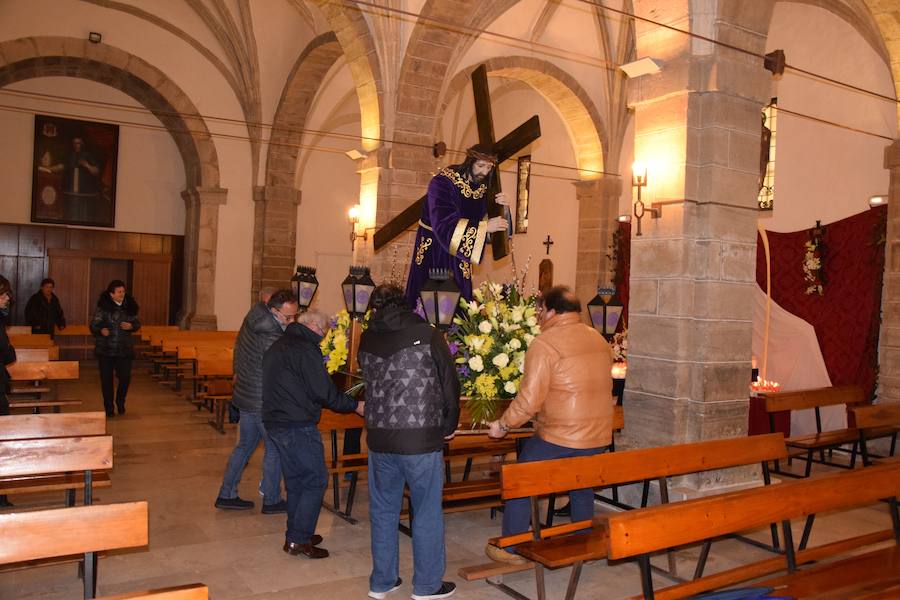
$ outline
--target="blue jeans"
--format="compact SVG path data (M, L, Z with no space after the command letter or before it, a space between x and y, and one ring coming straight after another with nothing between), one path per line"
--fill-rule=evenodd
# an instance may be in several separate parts
M278 452L266 431L261 419L261 413L255 412L241 411L241 417L239 423L239 440L228 461L219 494L219 498L232 499L238 496L238 486L244 469L261 440L264 442L264 450L262 480L260 484L264 504L269 505L275 504L281 501L280 487L281 469Z
M293 428L269 428L269 435L277 448L280 458L287 496L287 528L285 538L287 543L308 544L315 531L322 502L327 486L328 474L325 463L324 450L320 434L315 423Z
M408 455L368 452L368 481L370 501L372 572L370 578L370 591L383 592L394 587L399 574L399 557L398 526L405 483L410 488L414 572L413 579L413 594L428 595L441 587L445 568L444 525L442 507L442 493L444 477L444 462L442 452Z
M553 459L595 455L606 451L607 447L583 449L569 448L547 442L534 435L526 442L522 451L518 457L518 462L529 462ZM524 532L528 530L531 519L530 498L519 498L505 502L501 535L505 536ZM569 491L569 496L572 522L591 519L593 515L593 488Z

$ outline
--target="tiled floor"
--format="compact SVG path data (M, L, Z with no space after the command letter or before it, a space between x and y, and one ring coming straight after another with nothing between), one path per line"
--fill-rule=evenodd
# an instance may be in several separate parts
M318 528L332 557L317 561L288 556L282 550L285 515L261 515L256 487L260 478L261 447L248 466L240 490L241 497L258 502L256 511L220 511L213 507L224 466L237 436L233 425L222 436L206 424L209 416L151 379L137 364L125 416L109 420L108 429L115 439L115 466L112 476L113 487L95 491L95 503L147 500L150 505L150 545L146 549L112 553L99 561L99 595L199 582L209 585L212 599L310 599L347 600L366 597L371 562L365 485L361 485L354 513L360 522L353 526L323 510ZM457 599L500 599L509 597L483 582L466 583L455 575L461 566L488 562L482 551L486 538L499 534L499 522L490 520L487 511L447 515L447 578L458 583ZM0 599L78 599L82 592L74 563L0 573ZM611 566L602 561L584 567L577 598L622 598L640 592L637 566L629 563ZM817 520L811 545L888 527L891 522L883 505L836 515L825 515ZM706 572L713 572L770 555L763 551L731 539L714 544ZM68 385L61 396L82 398L84 410L102 410L96 368L85 362L79 383ZM406 598L411 593L411 546L408 538L400 536L402 586L391 598ZM12 497L17 509L59 506L62 494ZM547 573L548 598L563 598L570 570L564 569ZM532 573L522 573L505 577L505 582L529 597L536 597ZM697 547L676 553L680 572L691 574L698 551ZM755 535L765 541L766 530Z

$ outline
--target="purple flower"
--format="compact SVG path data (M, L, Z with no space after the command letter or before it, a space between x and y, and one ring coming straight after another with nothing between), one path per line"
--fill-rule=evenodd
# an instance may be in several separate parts
M471 373L467 365L462 365L457 368L459 376L464 378L468 378L469 377Z
M456 342L450 342L448 345L451 355L455 356L458 352L459 348L459 344Z

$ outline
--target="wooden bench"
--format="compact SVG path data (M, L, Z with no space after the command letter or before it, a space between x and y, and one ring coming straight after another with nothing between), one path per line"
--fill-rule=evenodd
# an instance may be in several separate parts
M492 539L488 542L501 548L515 546L519 555L532 560L535 564L513 565L498 563L461 568L458 575L468 580L492 577L535 567L538 598L544 598L543 568L573 567L567 598L574 597L583 562L606 558L605 530L574 534L591 526L590 520L549 527L541 527L538 505L540 497L585 488L600 488L652 480L659 480L661 501L669 503L667 478L701 472L761 464L764 484L771 484L768 468L768 461L785 458L788 453L781 433L607 453L592 456L510 464L504 464L501 469L501 491L503 500L530 498L533 528L528 532ZM709 550L708 545L701 554L694 576L699 577L702 573ZM669 569L662 574L680 580L674 572L674 562L670 561ZM779 544L775 526L771 524L773 547L777 549ZM508 593L510 589L503 584L487 579L489 583Z
M23 562L81 554L84 558L84 599L95 598L97 582L97 552L145 547L149 542L148 503L136 502L46 510L0 515L0 564ZM209 597L207 587L198 584L164 589L107 596L105 600L131 600L143 598L158 600L205 600Z
M199 390L197 385L208 377L205 375L198 375L197 364L198 359L221 361L233 361L233 340L223 340L221 341L207 342L178 343L176 356L177 362L174 369L175 383L175 390L180 392L182 381L192 381L191 400L195 400Z
M854 468L858 444L858 431L852 427L822 432L820 408L825 406L846 405L848 410L857 405L862 405L865 401L864 392L860 386L843 386L787 392L769 393L759 394L765 400L765 409L768 414L771 432L775 430L774 413L814 408L817 429L817 433L809 435L792 436L786 440L788 446L799 451L790 458L799 458L806 461L804 477L809 477L813 462L844 468ZM830 452L846 444L852 445L850 466L826 460L824 453L827 449ZM781 470L780 465L776 463L775 472L789 476L798 476L792 473ZM820 456L818 461L814 457L817 452Z
M28 335L32 333L32 328L29 326L6 326L6 332L8 336L21 335Z
M58 360L58 348L55 357L51 359L51 348L16 348L16 362L47 362L51 360Z
M859 432L860 451L863 458L864 465L869 466L870 458L867 445L869 440L877 438L891 437L890 456L895 456L897 435L900 430L900 404L880 404L853 408L852 412L856 426Z
M220 433L224 434L224 427L225 415L231 402L233 387L233 360L227 356L223 357L215 353L206 353L201 349L196 360L196 376L203 389L196 397L198 410L205 406L214 414L214 418L208 423Z
M6 439L0 442L0 494L21 494L66 491L66 505L71 506L75 504L75 491L81 489L84 493L84 504L91 504L93 487L108 487L110 483L108 472L113 466L113 450L112 437L105 435L89 435L91 436L19 439ZM0 417L4 430L11 420L34 417L17 415ZM82 429L98 430L95 419L87 419L93 423L79 422ZM33 436L40 427L25 425L26 433ZM53 425L47 428L58 433L61 427Z
M82 402L76 399L60 400L56 398L47 398L43 396L56 390L50 385L63 380L77 380L79 376L79 363L75 361L49 361L45 362L16 362L7 366L11 381L21 383L28 382L30 386L16 387L11 390L10 408L31 408L35 414L39 413L41 408L53 408L54 412L59 412L60 407L78 405ZM27 400L16 400L15 396L33 396Z
M898 585L900 577L900 516L896 497L900 491L900 462L849 472L833 473L770 487L757 488L611 515L595 519L596 527L607 529L610 560L637 558L640 565L643 597L665 599L683 598L787 570L787 576L756 582L761 587L779 587L778 596L809 598L828 592L832 598L855 598L857 590L867 587ZM785 555L752 563L658 591L654 590L649 557L656 552L766 525L773 521L781 522L785 540ZM888 497L893 529L844 539L820 546L798 551L793 547L790 520L827 511L843 510L871 504ZM894 537L893 546L844 559L847 553ZM839 557L837 561L798 571L799 566L810 562Z
M364 428L365 423L364 419L355 413L338 413L324 408L317 426L321 434L328 436L331 450L330 459L326 458L326 465L332 481L332 504L323 501L323 507L332 512L337 516L354 525L358 521L351 516L360 472L367 470L368 462L366 453L353 454L344 454L339 450L338 433L343 433L347 430ZM345 507L342 511L340 487L341 478L346 473L351 473Z

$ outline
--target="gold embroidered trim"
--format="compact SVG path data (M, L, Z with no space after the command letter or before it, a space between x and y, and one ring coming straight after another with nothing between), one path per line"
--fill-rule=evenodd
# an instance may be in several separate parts
M460 260L459 267L462 272L464 279L471 279L471 269L469 263Z
M473 250L475 245L478 229L477 227L473 226L467 228L463 236L460 248L460 254L468 258L472 256Z
M471 261L475 264L479 264L483 254L487 232L487 219L486 217L480 221L478 225L477 234L474 245L474 251L471 255Z
M421 238L419 246L416 253L415 262L417 265L421 265L423 263L425 255L428 249L433 243L433 238L425 236Z
M468 225L469 221L468 219L460 219L457 224L451 237L449 247L450 254L456 255L462 242L464 234Z
M467 198L477 199L481 199L487 190L487 185L481 184L477 189L473 190L470 185L460 174L453 170L448 168L443 168L440 172L440 174L448 178L460 191L463 196Z
M433 228L426 224L420 219L418 222L419 226L430 232L433 232Z

